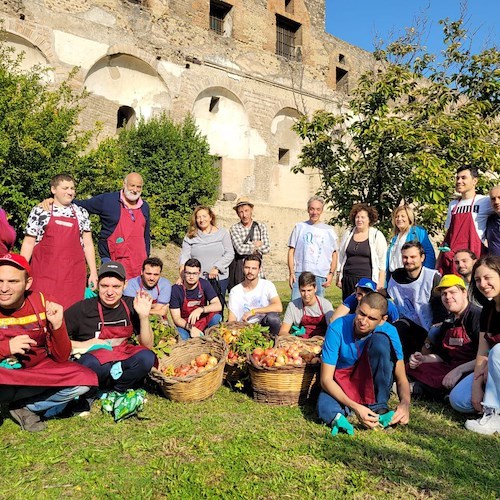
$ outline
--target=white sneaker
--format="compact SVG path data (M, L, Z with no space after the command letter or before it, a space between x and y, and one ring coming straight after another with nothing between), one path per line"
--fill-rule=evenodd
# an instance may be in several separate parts
M494 408L484 407L484 414L480 419L468 420L465 423L465 428L473 432L486 435L492 435L496 433L500 433L500 410Z

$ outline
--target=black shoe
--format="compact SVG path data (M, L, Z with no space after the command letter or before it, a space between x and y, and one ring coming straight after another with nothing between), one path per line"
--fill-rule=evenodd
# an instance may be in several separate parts
M47 426L47 424L41 420L39 415L33 412L26 407L21 407L23 408L11 409L10 408L9 412L13 419L20 425L23 430L30 432L39 432L45 430Z

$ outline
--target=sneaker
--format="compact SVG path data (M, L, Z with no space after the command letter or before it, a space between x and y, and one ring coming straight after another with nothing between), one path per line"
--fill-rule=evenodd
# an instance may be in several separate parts
M484 407L484 414L480 419L468 420L465 423L465 428L473 432L486 435L492 435L496 433L500 433L500 411L494 408Z
M26 407L21 407L23 408L11 409L10 408L9 412L13 419L20 425L23 430L30 432L37 432L45 430L47 426L46 422L42 422L39 415L31 411Z

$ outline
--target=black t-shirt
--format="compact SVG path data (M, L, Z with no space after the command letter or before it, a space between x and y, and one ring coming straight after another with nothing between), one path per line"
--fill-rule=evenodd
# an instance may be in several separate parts
M480 328L481 332L488 333L491 335L495 335L500 334L500 312L496 310L495 300L489 300L483 307L480 320Z
M454 313L445 319L435 340L434 352L445 360L449 359L448 351L442 348L442 341L444 338L446 333L450 328L460 326L462 323L466 332L475 347L476 352L479 341L480 329L481 308L475 304L470 303L461 318L456 319Z
M211 284L206 279L200 279L199 281L202 290L200 291L198 286L190 290L186 289L186 295L188 300L194 300L192 301L201 300L200 306L206 305L212 301L217 295ZM181 309L185 298L183 285L174 285L172 288L170 303L170 309ZM203 296L204 295L205 300L203 303Z
M98 297L83 300L76 303L64 312L64 316L69 336L73 341L85 341L97 337L101 329L101 322L97 306L98 302ZM106 326L127 326L130 324L126 310L121 302L116 308L112 309L102 306L103 312L104 322ZM121 299L127 304L135 334L140 334L140 320L133 306L133 298L124 296Z

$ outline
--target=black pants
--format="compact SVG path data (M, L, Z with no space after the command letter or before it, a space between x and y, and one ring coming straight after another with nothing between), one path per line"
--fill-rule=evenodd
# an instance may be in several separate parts
M427 330L410 320L405 318L402 318L393 323L397 330L402 344L405 362L409 360L410 355L417 351L421 351L423 345L428 334Z

